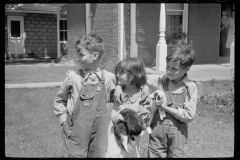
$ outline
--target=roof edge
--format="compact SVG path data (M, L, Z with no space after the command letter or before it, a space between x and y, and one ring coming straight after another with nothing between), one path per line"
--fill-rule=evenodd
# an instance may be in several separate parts
M55 11L29 11L15 10L5 10L5 12L9 12L22 13L38 13L51 14L57 14L57 12Z

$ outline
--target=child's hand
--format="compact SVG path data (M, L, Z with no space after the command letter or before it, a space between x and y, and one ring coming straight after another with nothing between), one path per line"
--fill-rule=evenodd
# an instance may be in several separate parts
M150 95L150 91L148 86L146 85L144 85L142 91L142 96L140 101L139 102L140 105L145 105L149 103L150 101L150 99L148 99L148 95Z
M112 119L113 123L117 123L119 121L123 121L124 123L124 119L122 115L120 114L115 115Z
M130 153L132 153L133 149L131 145L129 144L127 145L128 149L127 152Z
M146 105L150 104L151 98L150 98L146 95L147 96L143 96L143 97L139 102L140 105Z
M117 85L115 88L114 94L115 100L121 104L122 104L123 98L122 99L123 95L122 89L120 85Z
M147 129L148 134L151 134L152 132L152 130L150 126L148 126Z

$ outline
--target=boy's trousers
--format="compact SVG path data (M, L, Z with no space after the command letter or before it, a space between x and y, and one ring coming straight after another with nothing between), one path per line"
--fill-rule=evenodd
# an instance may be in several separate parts
M104 75L102 70L102 75L103 79L99 83L95 84L87 84L83 79L81 89L79 97L76 103L75 103L73 111L71 117L68 113L67 117L67 121L66 121L62 131L63 145L63 157L76 157L80 158L95 157L105 157L107 145L107 129L110 119L111 108L107 108L106 103L107 99L107 95L104 82Z
M185 156L185 146L187 141L188 131L188 127L186 123L181 122L168 113L166 113L165 121L163 124L163 122L160 118L158 110L157 111L155 115L151 124L151 127L153 130L151 135L149 135L149 139L148 156L151 158L180 158Z

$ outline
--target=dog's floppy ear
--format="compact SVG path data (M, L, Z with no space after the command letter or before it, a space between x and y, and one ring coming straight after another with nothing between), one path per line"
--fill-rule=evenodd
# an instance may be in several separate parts
M132 136L139 136L137 135L141 134L142 130L144 130L143 121L140 116L139 116L136 114L134 119L132 119L133 124L132 122L130 127L129 125L129 133L130 137L134 142L134 137Z
M121 110L119 113L125 118L128 113L130 109L128 108L124 108L126 109Z
M116 139L117 142L119 146L120 146L126 150L128 152L127 144L128 142L128 134L129 130L128 132L128 127L125 122L119 121L118 123L114 124L114 132Z

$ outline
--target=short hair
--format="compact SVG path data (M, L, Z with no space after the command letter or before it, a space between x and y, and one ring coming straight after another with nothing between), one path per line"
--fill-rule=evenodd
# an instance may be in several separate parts
M83 48L89 51L90 53L97 52L99 53L99 55L98 59L100 59L104 51L104 46L103 39L95 33L91 32L93 33L91 33L86 36L80 36L75 42L75 48L77 53L79 53Z
M188 67L191 67L192 65L195 61L195 53L191 45L187 45L187 46L174 47L168 54L166 58L166 62L168 63L169 61L173 61L175 62L180 60L180 66L184 69Z
M132 76L132 80L130 82L131 85L136 85L136 87L140 89L146 82L146 75L145 66L143 62L140 58L127 58L122 60L116 65L115 69L115 73L117 84L118 82L117 72L118 73L126 73L128 78L130 78L130 76Z

